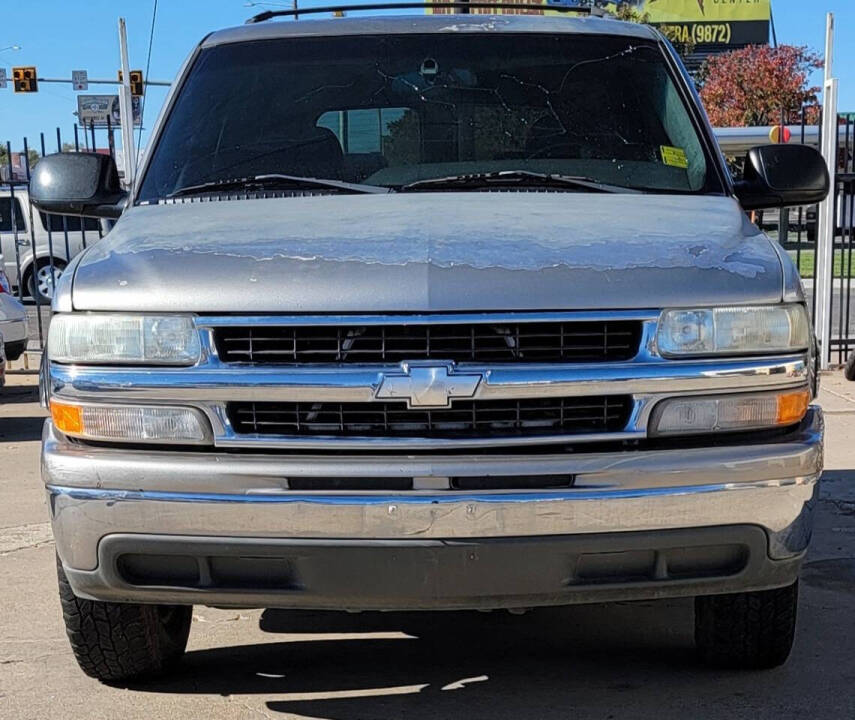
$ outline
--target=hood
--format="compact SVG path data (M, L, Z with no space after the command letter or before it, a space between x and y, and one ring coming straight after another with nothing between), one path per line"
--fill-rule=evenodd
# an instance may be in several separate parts
M577 193L473 192L327 196L183 203L133 207L125 213L112 231L82 256L73 279L74 309L87 310L277 313L414 312L518 310L634 309L715 304L780 302L782 295L782 267L771 241L750 224L734 199L724 197Z

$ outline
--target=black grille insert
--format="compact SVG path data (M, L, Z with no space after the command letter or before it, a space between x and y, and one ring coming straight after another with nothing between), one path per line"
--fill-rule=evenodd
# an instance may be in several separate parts
M452 360L457 362L512 363L602 362L631 360L637 354L641 336L641 322L630 320L607 320L601 321L514 323L338 326L244 326L216 328L214 333L217 352L222 361L232 363L272 364L351 363L383 363L430 359Z
M619 432L625 429L633 404L631 396L597 396L506 400L473 400L453 402L451 408L435 409L408 409L405 402L375 402L353 403L323 402L232 402L227 404L227 414L235 432L239 434L302 436L470 438Z

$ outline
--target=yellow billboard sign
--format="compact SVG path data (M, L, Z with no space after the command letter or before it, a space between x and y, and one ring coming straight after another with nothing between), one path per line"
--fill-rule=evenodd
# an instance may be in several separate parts
M630 0L629 4L641 12L649 15L650 22L655 24L664 23L732 21L770 21L772 0Z

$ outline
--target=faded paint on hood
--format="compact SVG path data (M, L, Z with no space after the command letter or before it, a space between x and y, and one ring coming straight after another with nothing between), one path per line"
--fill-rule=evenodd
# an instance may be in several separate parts
M219 312L337 312L652 308L717 303L779 302L782 294L782 267L770 240L749 223L735 201L725 197L628 194L472 192L374 195L342 195L138 206L126 212L111 233L83 255L74 277L73 298L75 309Z

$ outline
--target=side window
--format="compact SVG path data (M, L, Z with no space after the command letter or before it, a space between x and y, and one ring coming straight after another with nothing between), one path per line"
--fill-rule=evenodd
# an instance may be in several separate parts
M76 216L65 216L66 220L65 225L63 223L63 216L39 212L42 226L45 230L55 232L62 232L66 226L69 232L80 232L82 228L87 231L92 231L96 232L100 230L100 222L95 218L83 218Z
M0 232L12 232L15 228L13 228L12 207L12 197L0 197ZM27 231L27 226L26 221L19 198L14 198L14 207L15 211L14 215L16 229L20 232Z

